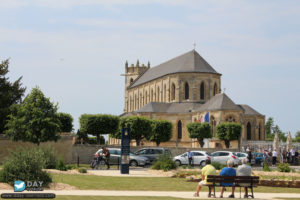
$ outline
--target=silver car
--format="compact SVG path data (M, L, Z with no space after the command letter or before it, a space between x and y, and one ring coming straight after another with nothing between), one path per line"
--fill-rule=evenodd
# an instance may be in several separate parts
M150 162L148 158L146 157L140 156L130 152L130 158L129 165L132 166L144 166L150 164ZM112 165L119 165L121 161L121 149L119 148L106 148L109 150L110 154L110 162L108 162ZM97 156L102 154L102 149L99 149L95 154L94 156Z
M205 166L206 163L205 162L206 159L211 159L211 158L208 152L204 151L191 151L193 154L193 159L192 164L194 165L198 165ZM173 160L178 166L181 165L185 165L189 164L188 159L187 152L180 155L174 157Z
M239 160L236 154L236 153L228 151L218 151L211 154L211 155L213 159L214 162L218 162L219 163L224 164L226 165L228 160L230 159L233 160L235 166L237 166L239 164Z

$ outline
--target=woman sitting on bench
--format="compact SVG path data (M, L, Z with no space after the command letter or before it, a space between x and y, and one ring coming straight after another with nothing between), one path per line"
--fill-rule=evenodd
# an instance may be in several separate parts
M231 159L227 161L227 165L228 167L223 168L220 173L220 176L236 176L236 171L233 167L234 163ZM220 198L223 198L223 194L225 190L225 187L232 186L232 194L227 198L234 198L234 194L235 188L233 185L233 183L221 183L221 186L223 186L221 190Z

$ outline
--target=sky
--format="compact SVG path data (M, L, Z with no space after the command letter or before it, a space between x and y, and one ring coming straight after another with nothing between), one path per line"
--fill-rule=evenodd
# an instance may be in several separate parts
M154 66L192 50L196 43L196 50L216 71L222 74L221 88L236 104L248 104L267 118L273 117L275 123L285 132L289 131L293 134L300 129L299 117L300 109L299 103L300 95L300 1L268 0L264 1L254 0L223 0L101 0L0 0L0 60L10 58L9 77L12 82L22 75L22 84L27 87L26 94L34 87L38 86L46 96L59 105L59 111L69 113L73 116L75 132L79 127L78 118L85 113L93 114L100 113L118 115L122 113L124 105L124 82L125 62L134 63L139 59L140 63L149 63Z

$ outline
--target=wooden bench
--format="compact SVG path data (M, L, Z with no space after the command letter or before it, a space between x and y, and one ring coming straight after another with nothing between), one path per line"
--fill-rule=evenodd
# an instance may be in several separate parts
M259 182L259 177L257 176L226 176L212 175L208 175L207 178L207 182L211 182L213 184L211 185L207 185L213 187L214 196L216 197L215 194L215 187L222 187L221 183L231 183L234 185L230 186L224 186L227 187L240 187L240 198L241 196L241 187L247 187L247 189L250 188L251 190L252 195L248 195L248 189L247 192L247 196L250 197L254 198L253 189L253 187L257 187Z

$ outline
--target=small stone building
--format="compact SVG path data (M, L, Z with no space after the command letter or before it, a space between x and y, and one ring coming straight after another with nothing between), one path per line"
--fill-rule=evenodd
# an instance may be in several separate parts
M135 65L128 66L128 63L125 64L125 100L123 116L134 115L147 117L153 119L164 119L173 123L173 136L170 142L161 143L161 146L172 147L200 147L196 140L190 138L186 126L190 122L198 121L206 117L211 125L214 137L207 142L210 148L220 147L224 147L224 143L216 138L216 133L215 128L219 123L227 121L232 122L239 122L242 126L242 135L241 140L266 140L264 127L265 121L265 116L259 113L249 106L242 104L235 104L225 93L221 93L221 74L214 70L194 49L159 65L151 68L149 64L140 66L139 61ZM109 144L120 144L120 140L109 138ZM232 148L237 148L237 141L231 143ZM144 141L143 145L155 145L154 143Z

